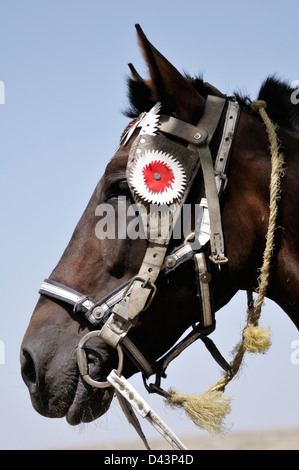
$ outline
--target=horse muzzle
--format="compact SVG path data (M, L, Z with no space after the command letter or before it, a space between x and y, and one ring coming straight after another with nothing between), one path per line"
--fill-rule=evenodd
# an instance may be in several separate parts
M84 381L80 375L77 362L77 348L80 337L78 337L78 325L74 328L72 336L66 336L67 326L62 324L59 330L50 323L50 315L46 316L49 320L40 327L40 323L35 321L35 313L31 323L31 328L27 331L22 344L20 356L22 377L29 391L33 407L40 414L46 417L60 418L65 416L69 423L73 425L94 420L106 412L109 408L113 393L111 388L96 389ZM104 382L111 369L117 366L117 352L96 338L90 341L84 351L90 377L96 381ZM41 315L46 308L48 310L51 301L47 300L36 307ZM69 315L65 312L65 318L69 320ZM63 315L59 308L59 316Z

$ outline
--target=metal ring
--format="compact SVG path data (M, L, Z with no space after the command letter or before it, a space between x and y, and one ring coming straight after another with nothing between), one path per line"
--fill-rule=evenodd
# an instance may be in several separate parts
M86 352L84 348L87 341L94 337L99 337L101 332L100 330L96 330L88 333L79 341L77 349L77 361L79 370L83 380L88 383L88 384L97 388L104 388L111 387L111 382L107 381L100 382L93 379L89 376L88 364L87 359ZM123 367L123 352L121 346L117 344L118 360L118 364L117 373L120 377Z
M186 244L190 239L195 237L195 232L192 232L188 234L185 238L183 242L183 244Z

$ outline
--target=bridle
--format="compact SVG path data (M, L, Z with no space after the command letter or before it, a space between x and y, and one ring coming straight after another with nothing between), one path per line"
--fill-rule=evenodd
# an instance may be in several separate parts
M132 143L127 164L126 177L134 201L139 211L140 221L147 239L147 249L139 271L133 278L99 301L50 279L45 279L38 293L73 306L74 313L82 315L95 329L83 337L78 344L77 353L78 368L82 377L90 385L100 388L111 387L111 374L104 383L93 380L89 375L85 344L93 337L97 337L118 351L119 362L113 384L119 399L118 380L121 376L124 352L130 357L142 373L146 390L167 396L167 392L161 388L161 380L169 363L175 358L190 344L198 339L202 340L216 361L229 373L230 367L208 336L215 328L215 314L212 300L211 263L218 265L219 269L228 261L226 257L219 200L227 182L226 174L240 111L239 103L216 96L208 95L204 113L196 127L174 117L159 115L160 103L156 104L148 113L142 113L123 134L120 145L126 146L138 128L139 132ZM133 336L128 334L136 323L141 312L149 307L156 293L158 276L168 276L187 263L193 264L199 303L199 320L188 335L156 362L149 359L134 342ZM182 245L169 252L169 243L187 197L200 167L203 174L205 196L200 203L194 230ZM209 145L223 114L225 114L223 129L216 159L213 163ZM166 217L158 210L158 228L153 236L151 232L151 205L166 208L170 216ZM148 385L146 381L152 374L156 375L155 383ZM126 401L122 400L122 408L126 407Z

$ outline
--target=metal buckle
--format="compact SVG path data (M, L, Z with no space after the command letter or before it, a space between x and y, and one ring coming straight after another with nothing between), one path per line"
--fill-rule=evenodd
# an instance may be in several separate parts
M130 289L136 281L142 282L141 287L144 288L149 287L152 289L152 293L150 298L148 299L146 304L142 311L143 311L147 310L150 306L155 296L157 291L157 286L156 288L155 284L150 281L150 278L146 279L143 278L137 275L133 277L123 293L123 299L127 294Z
M226 264L228 262L228 258L224 256L222 257L221 257L218 255L212 255L208 257L210 258L209 259L215 264Z

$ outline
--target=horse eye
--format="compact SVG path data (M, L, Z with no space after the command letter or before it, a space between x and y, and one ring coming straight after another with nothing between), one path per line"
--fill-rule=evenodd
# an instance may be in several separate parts
M117 198L119 196L124 196L122 195L129 196L130 192L128 184L126 179L122 179L112 183L105 191L105 199L106 201L113 198Z

